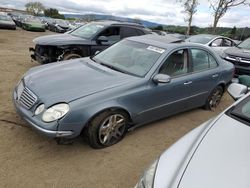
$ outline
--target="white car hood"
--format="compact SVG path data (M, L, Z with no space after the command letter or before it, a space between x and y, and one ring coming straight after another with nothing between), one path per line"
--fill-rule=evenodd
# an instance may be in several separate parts
M250 127L240 122L233 119L226 115L222 115L217 121L209 131L205 137L200 144L189 163L179 183L179 188L246 188L250 188L250 182L249 178L250 174Z

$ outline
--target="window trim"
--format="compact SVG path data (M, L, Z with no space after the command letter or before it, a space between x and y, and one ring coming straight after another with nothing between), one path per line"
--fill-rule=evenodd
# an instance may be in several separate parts
M203 72L208 70L212 70L217 68L219 67L219 63L217 62L217 58L213 57L215 56L213 55L208 51L204 49L192 47L190 47L189 50L190 63L191 67L190 70L192 71L189 71L193 74ZM208 54L212 56L216 61L217 66L213 68L210 67L210 60L209 63L209 68L204 69L196 71L193 71L193 61L192 54L191 50L194 49L195 49L204 51ZM208 59L209 61L209 57L208 55Z

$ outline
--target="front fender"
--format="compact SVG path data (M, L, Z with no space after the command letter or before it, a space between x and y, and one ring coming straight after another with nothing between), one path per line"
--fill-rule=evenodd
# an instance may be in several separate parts
M129 113L128 109L115 101L108 101L103 103L89 104L87 105L83 103L78 100L77 100L70 103L70 112L62 119L59 122L58 130L61 131L72 131L75 133L70 137L75 137L79 136L84 128L90 120L98 114L106 110L115 108L124 110L128 113Z

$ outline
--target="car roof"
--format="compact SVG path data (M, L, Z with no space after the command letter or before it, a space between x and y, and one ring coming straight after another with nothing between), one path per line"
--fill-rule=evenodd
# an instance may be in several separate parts
M194 48L206 49L206 50L211 52L211 53L215 54L212 49L208 47L198 43L196 43L184 42L186 41L175 37L166 35L166 36L155 35L151 34L147 34L147 35L136 36L127 38L124 40L128 40L146 44L155 46L161 48L167 49L169 50L180 47L187 48L191 47Z
M121 26L123 25L128 26L132 26L136 27L145 28L143 25L135 23L129 22L123 22L108 20L100 20L96 21L91 22L93 23L101 24L107 26L112 25Z
M128 38L128 40L130 40L142 43L153 45L164 48L168 48L170 43L180 43L184 41L175 37L169 36L164 36L149 34L150 35L145 35L133 37Z

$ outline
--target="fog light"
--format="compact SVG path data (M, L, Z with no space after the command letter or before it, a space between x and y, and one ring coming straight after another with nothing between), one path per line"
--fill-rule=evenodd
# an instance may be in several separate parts
M45 105L44 104L40 104L36 109L35 111L35 115L39 115L40 113L44 111L45 107Z

